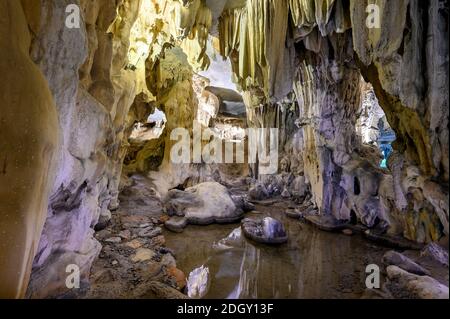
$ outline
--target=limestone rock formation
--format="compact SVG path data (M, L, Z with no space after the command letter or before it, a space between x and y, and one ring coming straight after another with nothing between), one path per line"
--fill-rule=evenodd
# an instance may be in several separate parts
M379 5L381 30L368 28L366 24L368 1L350 1L349 5L341 1L320 2L320 7L304 1L293 1L278 3L261 0L247 3L247 7L240 7L224 13L220 23L221 54L231 57L236 77L243 90L249 118L251 125L270 127L287 125L286 139L297 139L302 160L299 171L311 185L314 200L323 214L333 214L336 218L346 220L353 214L364 224L370 227L378 225L392 234L401 234L409 239L425 242L436 240L444 233L448 235L448 212L438 202L445 203L446 199L428 193L428 189L448 181L448 165L441 160L448 157L437 141L448 138L448 113L444 91L437 83L448 83L448 77L442 71L448 63L448 49L435 39L444 38L446 28L438 28L446 19L441 0L426 5L414 0L408 7L406 2L384 2ZM360 101L360 73L372 84L376 95L389 123L397 137L393 148L403 155L391 156L390 173L379 169L368 147L355 140L355 128ZM283 98L293 91L298 107L283 113L291 113L298 119L293 123L286 117L281 120L279 104L282 100L273 86L285 83L265 70L264 65L272 66L272 70L281 70L280 61L287 62L292 54L291 41L297 42L297 71L284 86ZM277 55L277 60L273 60L267 46L282 46L273 42L272 32L285 39L284 52ZM278 24L289 12L294 22L294 36L285 32L283 23ZM439 108L440 119L423 121L419 114L430 114L432 108ZM272 27L269 31L247 39L244 34L266 29L268 24ZM420 196L413 206L406 205L406 197ZM422 24L416 23L426 18L433 26L425 30ZM257 19L252 16L258 6L264 7ZM431 107L426 105L432 100L438 102ZM265 10L281 13L267 15ZM425 150L434 143L434 151ZM426 225L419 223L423 219L427 219ZM440 194L446 194L447 190L441 189ZM280 74L289 75L289 71Z
M226 188L218 183L214 182L206 182L186 189L185 191L175 190L169 191L165 200L166 209L169 215L184 216L190 224L194 224L205 225L213 223L227 223L234 222L241 219L243 215L243 207L237 207Z
M242 223L242 231L245 236L250 239L256 242L266 244L281 244L286 242L288 238L285 228L281 222L273 218L269 217L266 217L261 220L254 220L250 218L246 218Z
M19 298L24 296L31 271L31 263L38 249L39 241L47 213L47 207L57 154L59 132L55 103L46 80L32 60L29 54L32 37L29 31L28 25L35 27L40 22L39 9L31 5L24 10L20 1L9 0L0 2L2 16L0 20L0 79L2 86L0 101L1 108L0 143L1 172L0 177L0 228L3 238L0 250L0 279L1 283L0 298Z

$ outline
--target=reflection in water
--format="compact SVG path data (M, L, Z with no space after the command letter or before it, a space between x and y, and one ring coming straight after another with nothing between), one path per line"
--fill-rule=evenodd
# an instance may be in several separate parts
M344 235L323 232L285 217L283 213L271 212L275 209L258 207L265 214L277 218L283 222L289 235L288 244L277 246L266 246L252 243L245 239L239 240L235 237L241 233L235 229L240 225L189 226L182 234L166 233L167 246L175 251L178 267L186 273L203 265L209 267L211 279L210 288L205 298L231 299L246 298L252 299L271 298L360 298L365 289L365 269L368 264L379 262L385 250L372 245L358 236L349 237ZM224 239L233 233L233 240Z

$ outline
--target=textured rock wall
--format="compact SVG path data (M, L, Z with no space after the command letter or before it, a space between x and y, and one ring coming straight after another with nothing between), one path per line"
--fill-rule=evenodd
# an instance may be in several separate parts
M58 113L61 138L57 155L56 178L50 198L47 218L33 266L33 274L28 290L28 296L35 298L65 294L66 267L70 264L79 265L84 285L93 260L100 251L100 244L93 238L94 228L98 222L104 223L111 215L110 211L116 208L123 161L127 153L129 130L139 115L134 111L140 107L144 114L153 111L156 98L170 117L169 126L183 126L196 113L190 109L197 104L193 101L191 78L179 71L186 66L190 68L187 60L175 69L167 49L172 45L188 46L188 56L196 58L200 68L208 64L207 56L202 53L206 48L206 41L211 19L209 10L198 0L192 6L175 1L125 0L115 2L104 0L74 2L82 8L82 24L80 29L69 29L64 26L66 6L74 1L43 0L40 7L41 21L32 46L32 58L42 71L52 91ZM166 96L167 90L172 85L177 86L173 94ZM165 73L158 66L167 62Z
M56 107L46 80L31 59L29 53L31 42L29 27L34 31L39 22L39 7L29 1L24 1L24 7L20 1L6 0L0 2L0 10L2 14L0 18L0 81L2 85L2 91L0 95L0 159L1 163L0 182L0 232L2 236L0 247L0 298L16 298L24 296L31 270L32 261L37 250L40 236L47 212L47 205L55 159L57 155L58 133Z
M436 0L431 2L411 1L396 3L386 1L382 3L382 20L380 34L369 32L361 26L361 18L364 2L352 1L350 6L353 30L362 30L357 34L353 32L354 46L360 60L360 66L362 73L373 85L378 98L391 126L395 130L397 137L394 147L398 154L391 159L389 164L394 177L396 209L407 214L406 229L404 235L408 238L423 241L434 240L443 229L448 236L448 94L444 86L448 84L448 43L442 40L448 36L448 5L443 1ZM434 218L437 214L439 221Z
M75 3L84 11L81 28L70 29L65 26L66 7L74 1L62 1L42 0L41 5L41 25L35 35L31 51L32 58L42 71L52 92L58 113L60 138L57 156L56 176L50 198L47 218L33 265L33 273L28 292L29 296L35 298L59 294L65 292L66 267L71 264L78 265L85 280L93 260L100 250L100 244L93 238L94 228L101 216L108 216L116 198L121 166L120 152L124 119L135 96L136 78L132 71L124 70L129 46L130 31L139 11L140 1L123 1L117 5L109 1L83 1Z
M221 55L231 57L234 74L234 79L242 90L247 91L255 87L262 88L263 97L279 100L291 91L293 63L294 58L293 43L287 39L289 13L287 1L267 0L248 0L245 7L226 10L219 19L220 47Z
M433 241L448 233L448 146L448 96L444 87L448 84L448 43L444 40L448 35L448 5L443 1L375 1L380 9L380 28L369 28L366 23L368 16L367 7L373 1L305 1L301 0L283 1L256 0L247 2L247 6L234 8L223 13L219 25L221 53L231 58L236 81L243 89L250 125L259 126L279 124L276 106L285 97L292 99L288 93L295 91L299 110L292 111L299 119L286 140L296 141L301 150L299 174L304 174L311 187L315 203L323 214L332 214L339 219L349 219L353 214L365 225L421 242ZM389 171L378 169L379 153L356 140L356 116L358 112L360 74L373 85L375 93L390 125L398 136L394 146L396 153L390 159ZM280 70L279 58L292 56L293 41L296 52L296 72L283 71L285 81L266 70ZM273 60L270 54L272 47L277 47L277 59ZM287 154L284 162L292 162L292 157ZM273 33L278 35L277 41L273 41ZM280 85L282 89L274 90L274 85Z

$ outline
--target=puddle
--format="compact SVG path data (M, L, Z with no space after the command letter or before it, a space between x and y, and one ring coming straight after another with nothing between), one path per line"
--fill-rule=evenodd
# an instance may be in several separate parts
M293 298L297 299L310 298L360 298L365 291L366 265L374 263L379 263L386 249L371 244L358 235L352 236L324 232L284 216L283 210L275 207L257 207L260 215L276 217L283 222L289 235L289 243L279 246L267 246L256 244L244 239L241 247L233 247L229 249L217 249L218 242L232 233L241 224L227 225L189 226L180 234L165 232L166 246L175 251L178 267L188 276L191 271L204 265L208 267L210 272L210 288L204 298L223 299L250 299Z

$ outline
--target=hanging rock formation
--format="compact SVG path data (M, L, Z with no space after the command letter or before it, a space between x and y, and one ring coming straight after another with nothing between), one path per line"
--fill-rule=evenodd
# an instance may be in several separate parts
M369 1L281 1L260 0L248 1L246 6L225 12L219 22L221 53L231 58L236 79L243 89L250 125L268 127L284 121L291 129L287 139L286 161L290 163L289 150L297 143L303 158L294 160L301 166L297 174L304 175L311 186L314 201L323 215L331 214L339 219L348 220L353 214L366 226L379 228L393 235L399 234L414 241L427 242L439 239L444 233L448 235L448 189L445 185L448 181L448 150L442 141L448 140L448 99L444 87L448 82L448 74L444 71L448 65L448 44L443 40L448 34L448 29L444 26L448 18L443 1L434 1L425 4L418 1L377 1L381 28L367 28ZM360 102L360 74L373 85L376 95L397 138L394 144L395 154L389 158L389 172L379 169L371 158L373 151L356 138L355 129ZM294 48L296 52L295 72L279 72L284 77L293 77L294 81L284 81L270 70L280 70L280 60L288 64ZM289 105L293 92L299 108L290 109ZM291 112L297 119L294 125L285 114ZM270 52L275 46L278 50L275 61ZM288 105L281 99L279 94L287 98ZM274 85L281 85L282 89L275 90ZM264 30L253 37L255 30ZM280 108L279 103L287 105Z

